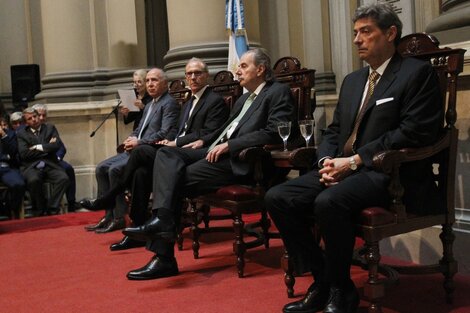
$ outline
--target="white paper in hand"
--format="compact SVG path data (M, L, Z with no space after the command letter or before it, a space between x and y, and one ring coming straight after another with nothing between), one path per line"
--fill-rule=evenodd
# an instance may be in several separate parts
M120 98L122 102L122 106L127 108L132 112L136 112L140 110L134 103L137 98L136 97L135 91L132 89L120 89L118 90L119 98Z

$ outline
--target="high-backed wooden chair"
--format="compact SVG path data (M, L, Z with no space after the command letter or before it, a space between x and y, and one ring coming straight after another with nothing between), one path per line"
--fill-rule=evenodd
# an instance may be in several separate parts
M391 200L389 207L370 207L363 210L357 220L357 235L364 240L364 246L358 256L362 257L360 264L363 268L368 270L368 279L364 287L364 295L370 302L368 313L381 312L380 300L384 295L386 283L398 278L398 273L405 274L417 274L440 273L444 275L444 286L447 302L452 302L452 294L454 290L453 277L457 271L457 262L454 258L452 249L454 238L452 227L455 220L454 204L455 190L455 177L458 134L455 124L457 118L456 103L457 83L458 75L463 71L464 49L439 48L439 43L435 37L422 33L404 36L398 47L398 52L405 57L415 57L429 61L438 73L442 94L446 96L442 104L446 112L439 140L429 147L384 151L374 156L374 168L390 175L391 181L389 189ZM443 226L440 236L443 247L442 257L436 264L423 266L389 266L379 263L381 258L379 248L380 240L393 236L431 227L437 225ZM444 200L445 206L440 213L424 215L416 215L408 212L402 200L404 190L400 183L399 172L402 163L430 158L434 165L435 174L434 178L440 195ZM288 288L288 293L293 293L293 276L285 281L291 284Z
M254 147L244 150L238 158L252 164L254 169L253 185L234 185L223 187L213 193L198 197L192 201L193 205L191 210L193 219L192 231L193 237L193 251L195 259L199 257L199 236L205 232L228 231L234 232L235 237L233 248L237 258L238 277L243 277L245 264L244 255L247 249L263 245L267 248L269 244L269 235L268 231L270 224L264 204L264 195L266 190L272 183L272 179L267 180L264 170L271 157L268 147ZM303 117L310 116L315 106L315 102L311 94L314 83L314 70L302 69L299 61L292 57L285 57L276 62L274 70L278 80L289 85L296 101L298 116ZM211 207L222 208L229 212L228 216L233 220L232 227L210 227L198 228L200 211ZM217 74L214 79L215 83L212 87L214 91L222 93L227 102L235 103L235 101L242 93L241 88L229 72ZM246 226L242 214L259 212L261 217L258 222ZM254 239L245 242L246 234Z

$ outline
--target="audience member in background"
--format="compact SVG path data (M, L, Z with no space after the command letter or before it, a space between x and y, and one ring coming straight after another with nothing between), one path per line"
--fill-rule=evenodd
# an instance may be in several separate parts
M37 111L32 108L28 108L23 111L26 127L22 129L17 133L18 143L18 147L21 163L20 169L26 181L29 192L33 203L36 208L40 210L40 215L47 215L58 212L60 206L60 202L69 184L68 176L60 165L56 154L61 146L61 140L58 132L55 126L51 124L41 124ZM44 182L50 183L51 188L48 199L45 198Z
M308 312L341 313L356 312L359 302L359 295L350 274L355 237L356 219L363 208L374 206L387 207L389 203L389 176L373 169L373 158L375 154L385 150L424 146L435 142L442 122L443 112L438 78L430 64L412 57L403 58L395 51L401 36L402 24L392 6L380 3L358 7L354 17L354 43L357 47L359 58L370 65L349 74L344 78L332 122L328 127L317 150L318 164L314 170L270 189L265 196L266 207L279 231L297 273L311 272L315 279L303 299L288 304L282 309L285 313ZM439 203L430 160L409 162L400 168L401 181L404 187L404 202L417 213L434 209ZM322 249L310 228L312 215L325 245Z
M8 187L8 193L7 206L10 208L13 218L18 218L25 191L25 183L18 168L19 163L18 160L18 154L16 132L13 130L9 129L7 120L1 116L0 119L0 181Z
M69 186L66 191L66 197L68 205L68 212L74 212L77 207L76 200L76 181L74 169L71 164L63 160L64 157L67 151L64 143L61 140L59 149L56 153L57 159L60 165L65 171L68 177L69 181ZM46 105L37 103L31 107L38 112L38 116L41 124L47 123L47 119L48 109Z
M153 99L147 92L145 83L147 71L143 69L138 69L133 74L133 87L137 98L134 103L140 110L139 111L131 112L127 107L122 107L120 111L123 116L125 125L131 123L129 122L134 122L133 127L134 131L138 126L142 117L143 112L145 105L149 103Z
M22 112L20 112L16 111L18 112L13 112L10 116L10 123L11 129L17 132L21 129L25 127L23 116Z
M293 120L295 111L293 98L289 86L275 82L269 56L261 48L247 51L241 58L237 73L241 86L249 91L236 101L228 121L217 130L187 145L192 149L175 147L164 147L158 150L155 160L154 171L153 193L152 219L140 227L127 228L122 232L131 239L147 241L147 248L155 254L145 266L127 273L127 278L133 280L144 280L178 275L178 268L174 253L174 241L176 237L176 230L180 220L182 199L212 192L223 186L238 183L252 183L252 170L251 165L238 159L239 153L246 148L280 143L277 127L277 123Z
M191 58L186 65L185 74L187 83L191 91L192 97L184 104L178 125L178 132L157 143L160 145L143 145L138 147L130 154L130 158L124 169L122 178L117 185L101 198L96 200L92 209L98 209L106 206L106 202L110 202L117 194L123 191L126 186L132 186L132 198L130 216L135 227L142 225L149 217L148 205L152 186L153 177L159 177L153 171L153 166L156 153L162 145L183 147L187 144L215 131L225 122L229 114L229 108L224 102L222 97L212 91L207 85L209 75L207 66L202 59ZM135 241L125 236L119 243L111 245L110 250L123 250L143 246L145 242Z
M180 110L179 106L175 100L168 92L168 80L164 71L155 67L147 73L146 80L147 91L152 98L151 102L145 106L144 113L139 125L124 142L124 146L125 152L118 154L99 163L96 168L96 177L98 185L98 197L100 197L115 187L123 173L123 169L127 163L131 152L139 146L153 144L164 139L172 132L176 132L175 127L177 123ZM88 230L94 230L98 233L104 233L124 228L130 223L128 213L128 208L124 198L124 193L120 192L106 208L106 215L95 225L84 227ZM84 199L80 201L80 205L85 208L92 208L95 200L90 200Z

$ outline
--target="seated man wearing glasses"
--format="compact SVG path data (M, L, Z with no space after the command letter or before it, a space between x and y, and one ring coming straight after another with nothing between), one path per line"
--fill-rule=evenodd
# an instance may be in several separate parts
M132 152L118 186L94 202L91 209L100 209L106 207L108 202L117 194L123 191L126 186L132 185L131 218L135 226L143 225L148 217L148 205L151 191L153 174L153 164L158 149L163 146L176 147L184 147L188 144L197 140L204 136L212 133L220 127L227 119L229 115L229 108L224 102L222 97L214 93L207 85L209 75L207 66L203 60L197 58L193 58L188 61L185 70L186 80L193 96L183 105L177 129L165 139L157 142L157 145L142 145L135 148ZM111 245L110 250L122 250L142 246L143 242L135 241L125 236L120 242Z

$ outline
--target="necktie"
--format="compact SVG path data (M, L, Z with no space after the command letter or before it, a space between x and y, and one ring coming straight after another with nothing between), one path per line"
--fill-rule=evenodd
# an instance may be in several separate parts
M191 110L192 108L195 97L196 96L192 96L189 103L188 104L185 109L183 117L182 123L183 124L179 125L179 128L177 136L178 137L184 134L187 128L187 123L189 119Z
M252 93L246 100L240 112L227 126L222 132L216 140L212 143L208 149L208 151L212 150L227 134L229 138L231 134L232 134L234 129L238 123L242 118L255 99L256 95L255 93ZM228 135L229 131L231 131L229 135Z
M356 141L357 137L357 133L358 129L366 111L368 102L374 91L376 82L381 75L375 71L372 71L369 75L367 92L363 103L362 104L359 112L356 118L354 127L352 132L350 136L346 142L343 149L343 156L350 156L355 153L354 149L354 145Z
M147 112L144 122L141 124L141 128L138 135L138 139L141 139L142 135L148 121L150 116L153 111L155 103L155 100L153 100L150 104L150 105Z

